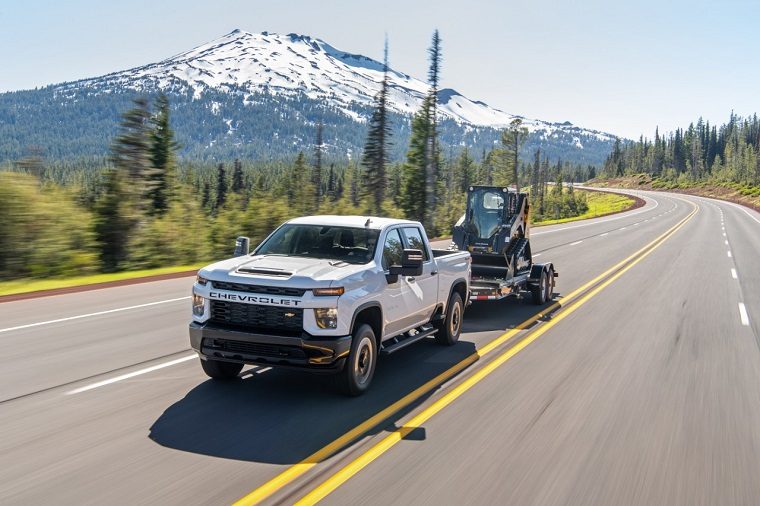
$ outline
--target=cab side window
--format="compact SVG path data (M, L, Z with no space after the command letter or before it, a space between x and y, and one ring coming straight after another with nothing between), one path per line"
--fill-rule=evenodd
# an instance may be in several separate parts
M403 231L408 247L412 249L417 249L422 251L424 256L424 261L428 261L429 259L428 251L423 240L419 228L415 227L404 227Z
M388 270L391 265L401 265L403 246L398 229L393 229L388 232L383 247L382 265L384 270Z

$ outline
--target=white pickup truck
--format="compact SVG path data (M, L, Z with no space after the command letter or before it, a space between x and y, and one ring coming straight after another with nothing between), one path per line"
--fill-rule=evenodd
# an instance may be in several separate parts
M239 237L235 257L208 266L200 270L193 288L190 340L207 375L216 379L235 379L245 364L291 367L335 373L340 387L349 395L359 395L369 387L374 374L378 355L391 353L431 335L441 344L452 345L458 340L469 289L471 259L468 252L432 249L421 223L406 220L355 216L312 216L290 220L279 227L249 255L247 238Z

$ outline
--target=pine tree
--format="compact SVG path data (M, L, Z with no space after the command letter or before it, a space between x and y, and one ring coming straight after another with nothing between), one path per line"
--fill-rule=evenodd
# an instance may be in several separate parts
M231 189L233 193L240 193L243 191L244 187L242 164L239 159L235 159L233 165L233 169L232 184Z
M168 209L173 195L176 152L178 145L174 138L174 133L170 125L170 110L168 98L162 93L156 98L155 105L156 112L151 118L152 129L151 134L150 159L152 167L150 171L148 187L149 211L155 215L163 215Z
M210 186L208 182L203 183L202 198L201 205L205 210L209 206L211 201L210 192Z
M539 173L539 185L540 189L539 208L539 214L542 215L546 212L545 203L545 198L547 193L547 189L549 176L549 162L547 157L544 158L541 164L541 169Z
M483 159L482 166L482 177L479 182L485 185L490 186L494 184L494 169L496 154L494 148L485 154Z
M383 77L380 90L375 97L375 107L370 121L369 128L364 150L362 164L365 168L366 180L366 192L370 197L372 205L372 213L382 215L382 205L385 199L385 194L388 183L387 176L388 149L390 144L391 128L388 117L387 104L389 80L388 71L388 45L386 37L384 50Z
M226 173L223 163L219 163L217 169L217 180L216 191L215 208L218 212L224 205L227 199L228 187Z
M435 210L435 188L438 170L437 123L437 108L438 90L440 75L440 64L442 59L441 46L441 40L437 28L433 34L430 47L428 51L430 62L428 77L430 88L427 107L423 105L423 109L427 114L426 119L427 125L427 137L425 147L425 183L424 187L425 191L424 207L422 217L425 226L432 232Z
M315 189L315 197L317 206L321 202L322 192L322 160L324 147L323 138L323 126L321 122L318 122L316 129L315 150L312 182Z
M136 216L131 212L129 202L129 194L125 187L127 185L123 171L117 168L110 168L105 175L105 185L102 196L95 206L95 223L94 230L99 249L100 262L104 271L111 272L119 270L128 257L128 245L136 224Z
M541 152L540 148L537 148L534 154L534 161L531 169L531 198L535 203L538 197L539 191L539 179L540 165L541 161L540 158Z
M20 160L15 163L16 167L22 171L27 173L39 179L41 179L44 172L45 172L44 154L44 148L38 145L34 145L27 148L25 156Z
M316 193L305 154L301 150L296 159L293 168L293 175L288 185L289 188L293 187L292 191L291 204L302 215L310 214L317 207L316 202Z
M528 136L528 130L522 126L522 119L516 118L510 122L509 128L503 131L501 135L501 143L509 164L512 168L511 181L519 191L520 190L518 173L519 167L519 151L522 144Z
M412 124L409 148L407 154L407 159L402 168L402 191L401 206L407 218L422 222L426 219L427 175L426 171L428 167L426 154L428 145L430 125L428 109L430 102L429 97L424 100L422 109L416 113L412 120Z
M151 144L150 113L147 100L143 98L134 99L134 107L123 114L119 134L113 142L111 159L116 169L122 171L126 177L124 193L131 201L132 205L139 211L143 211L148 196L155 184L152 179L155 173L150 159Z
M458 187L460 192L466 193L471 185L474 183L475 177L475 163L470 155L467 147L462 149L457 160L456 167L458 174L459 181Z
M327 195L330 200L334 202L336 199L336 192L337 188L336 181L336 177L334 163L331 163L328 174L327 189Z

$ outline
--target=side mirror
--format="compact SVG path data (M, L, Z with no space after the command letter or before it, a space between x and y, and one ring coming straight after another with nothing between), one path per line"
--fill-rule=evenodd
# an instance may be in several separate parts
M243 256L249 254L250 244L250 238L243 236L241 236L236 239L234 254L235 257Z
M389 274L393 276L401 275L402 276L418 276L422 274L423 270L423 264L424 256L421 250L417 249L404 249L402 253L401 265L393 265L389 267Z

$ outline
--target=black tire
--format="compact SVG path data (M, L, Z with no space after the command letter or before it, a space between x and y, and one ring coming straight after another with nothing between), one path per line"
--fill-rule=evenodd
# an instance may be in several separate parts
M369 387L375 372L378 350L375 333L369 324L361 324L356 329L353 335L350 351L343 370L336 375L336 384L344 394L351 396L358 396L364 393Z
M243 367L243 364L208 359L206 360L201 360L202 369L208 377L218 380L229 380L236 379Z
M440 321L435 324L437 331L435 335L436 342L441 345L452 346L457 342L461 333L463 314L464 316L464 306L461 295L455 291L452 294L449 300L445 317Z
M542 271L541 277L538 284L530 288L533 303L537 305L542 305L553 299L554 283L554 278L553 271L550 267L549 269Z

